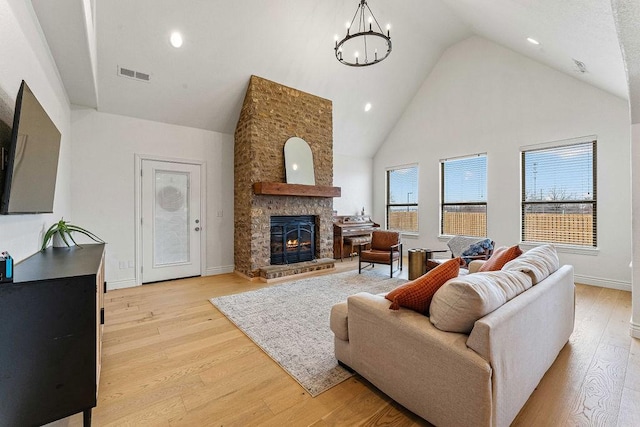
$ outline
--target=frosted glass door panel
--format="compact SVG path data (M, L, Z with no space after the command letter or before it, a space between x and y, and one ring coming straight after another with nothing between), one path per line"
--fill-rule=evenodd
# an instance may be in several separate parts
M201 235L204 225L202 220L200 183L201 177L200 165L194 164L148 160L142 160L141 197L142 282L146 283L200 275L202 271L201 261L202 239Z
M154 243L154 267L171 264L185 263L190 261L189 244L190 235L189 214L189 175L185 173L159 170L155 170L155 197L153 237Z

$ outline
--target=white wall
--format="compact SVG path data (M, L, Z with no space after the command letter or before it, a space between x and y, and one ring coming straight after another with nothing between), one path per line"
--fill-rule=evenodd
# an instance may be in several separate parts
M575 265L576 281L630 290L631 226L629 146L630 130L628 102L475 35L455 45L446 51L374 158L374 213L376 218L383 219L385 206L385 167L419 162L420 233L417 239L406 241L407 246L442 248L446 245L439 238L439 182L438 163L440 159L485 152L488 156L488 234L499 246L520 242L520 198L519 147L589 135L598 135L598 252L590 255L564 252L560 254L561 262Z
M633 263L632 274L633 276L631 334L636 338L640 338L640 190L640 123L636 123L631 128L632 138L631 149L632 187L631 197L632 201L633 222Z
M373 158L361 157L347 156L334 153L334 168L333 185L341 188L341 197L333 199L333 209L338 212L338 215L350 215L359 214L364 206L365 213L370 214L373 206L372 183L372 178Z
M0 0L0 89L1 102L5 107L1 119L11 126L16 97L21 80L25 80L62 134L61 146L53 214L0 216L0 250L8 250L18 262L40 249L43 231L63 216L67 218L71 216L70 183L70 109L67 97L30 3L20 0Z
M73 142L72 192L73 196L74 222L89 229L107 241L106 278L110 289L135 285L135 268L127 267L135 261L135 190L134 186L135 154L177 159L196 160L206 162L207 216L205 225L207 258L204 264L203 274L218 274L233 271L233 136L215 132L103 113L87 108L74 106L71 115ZM218 211L224 212L222 217L217 216ZM125 264L126 268L120 268L121 262Z

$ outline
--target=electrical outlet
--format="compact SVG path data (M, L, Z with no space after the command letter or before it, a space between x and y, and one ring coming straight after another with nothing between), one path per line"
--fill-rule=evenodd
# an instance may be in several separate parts
M132 260L128 261L128 268L134 268L134 261L130 261Z
M222 216L223 218L223 210L218 210L217 213L217 217L221 218Z
M123 269L127 268L126 265L127 265L125 261L120 261L119 264L119 269Z

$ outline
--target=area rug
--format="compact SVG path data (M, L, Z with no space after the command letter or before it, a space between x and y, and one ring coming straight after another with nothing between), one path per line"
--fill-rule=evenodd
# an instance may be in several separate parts
M354 375L339 365L334 355L333 334L330 329L329 322L331 307L338 302L345 301L348 296L363 291L371 293L384 293L405 282L404 279L390 278L380 270L368 270L359 275L357 271L353 271L310 278L268 287L253 291L209 299L212 303L298 382L310 395L314 397Z

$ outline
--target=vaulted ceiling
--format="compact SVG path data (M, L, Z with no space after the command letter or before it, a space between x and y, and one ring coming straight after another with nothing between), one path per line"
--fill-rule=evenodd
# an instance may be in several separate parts
M334 111L334 151L341 154L373 156L444 51L452 45L474 34L479 35L622 98L628 98L628 87L610 0L585 0L570 2L548 0L368 0L369 5L382 24L390 23L393 49L388 59L371 67L352 68L341 64L334 58L334 34L344 35L346 21L351 19L359 2L355 0L180 0L31 0L72 103L94 107L100 111L233 134L250 75L257 75L332 100ZM149 82L118 76L118 66L149 74ZM169 45L169 35L175 29L183 33L184 47L177 49ZM574 60L584 63L587 72L580 72ZM535 38L541 45L535 46L526 41L527 37ZM373 104L369 112L363 111L366 103Z

